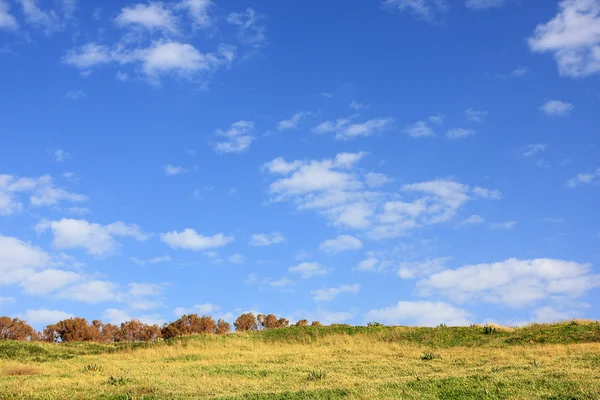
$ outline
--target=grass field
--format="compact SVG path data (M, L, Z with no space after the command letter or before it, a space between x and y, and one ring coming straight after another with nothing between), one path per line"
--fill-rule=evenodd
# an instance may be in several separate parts
M534 325L517 329L500 329L485 335L481 327L450 328L360 327L297 327L228 335L193 336L164 342L104 345L79 343L51 344L0 341L0 399L318 399L600 399L600 324L579 322L548 325Z

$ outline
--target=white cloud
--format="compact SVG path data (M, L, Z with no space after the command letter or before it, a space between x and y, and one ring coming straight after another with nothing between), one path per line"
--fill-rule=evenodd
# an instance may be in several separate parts
M488 111L480 111L470 108L464 111L468 121L475 122L483 122L489 113Z
M420 277L427 276L444 269L446 264L450 259L450 257L439 257L437 258L431 258L423 261L405 262L400 263L398 270L398 276L403 279L412 279Z
M326 325L343 323L354 317L355 314L351 312L337 312L323 311L319 311L316 318L323 324Z
M63 149L59 148L55 148L53 149L49 149L47 150L48 152L56 162L62 162L70 158L71 158L71 156L68 152Z
M54 269L47 269L40 272L30 275L21 282L20 286L23 287L26 293L36 295L45 295L55 291L78 281L83 278L79 273Z
M475 135L477 131L470 129L456 128L458 129L452 129L448 131L446 135L448 139L463 139L469 136Z
M147 260L137 258L135 257L130 257L130 260L134 263L140 266L145 266L145 265L162 263L171 261L171 257L167 255L165 256L156 257L149 259L145 259Z
M62 290L55 295L59 298L91 304L118 300L118 286L113 282L97 280L93 280L74 285Z
M173 310L175 316L180 317L184 315L195 313L201 315L209 315L221 309L221 307L217 305L209 303L202 304L197 304L189 308L182 307L178 307Z
M289 119L283 120L280 121L277 126L277 130L280 131L288 130L292 129L296 129L301 121L305 118L310 115L310 113L304 112L295 112Z
M520 149L518 153L520 155L524 157L529 157L541 152L545 151L548 147L547 145L543 144L532 144L524 147Z
M449 9L449 7L446 0L383 0L383 5L386 7L397 10L402 12L405 11L409 12L418 18L433 22L434 22L437 16L443 14Z
M209 27L213 24L212 19L209 12L214 5L213 0L183 0L180 4L181 7L187 8L192 17L194 21L195 25L204 28Z
M105 256L117 251L120 245L115 238L119 236L126 237L131 237L139 241L145 241L150 237L142 231L139 226L132 224L127 224L120 221L107 225L103 225L96 223L91 223L86 220L66 219L62 219L59 221L42 221L36 225L37 232L43 232L49 229L53 232L53 248L60 249L83 248L90 254L96 256Z
M40 248L13 237L4 236L0 235L0 284L13 284L21 281L27 277L32 275L36 271L49 265L51 260L49 255Z
M543 259L521 260L513 258L507 260L490 264L467 265L454 270L448 269L434 274L419 282L417 286L419 293L426 296L436 293L457 302L474 301L479 300L491 303L501 304L516 308L527 306L548 298L558 298L566 296L572 298L580 296L590 289L600 286L600 275L592 275L591 265L553 259Z
M480 224L486 221L485 220L485 219L479 215L474 214L468 217L459 223L459 226Z
M587 173L581 173L570 179L566 183L566 187L573 188L581 184L600 184L600 167L594 171ZM1 211L1 206L0 209Z
M368 258L358 263L356 269L360 271L372 271L376 270L379 265L379 260L376 258L371 257L373 258Z
M356 101L352 101L349 106L352 109L356 111L360 110L365 107L363 103L360 103Z
M540 323L550 323L570 320L577 316L578 313L571 311L560 311L553 307L549 306L546 306L535 309L533 312L533 321Z
M172 11L164 7L162 3L158 2L152 2L148 4L137 4L131 7L124 7L115 20L116 24L122 27L131 26L129 25L143 27L149 30L159 30L172 33L177 32L177 20Z
M8 215L23 210L23 203L17 199L19 195L25 193L31 193L29 200L30 205L38 207L55 205L63 201L74 202L84 202L88 200L87 196L69 192L63 189L57 188L54 184L51 176L46 175L36 178L20 178L10 175L0 175L0 215Z
M316 301L330 301L339 295L345 293L355 294L359 292L360 288L360 284L355 284L351 285L343 285L336 287L318 289L318 290L312 292L313 294L313 299Z
M315 276L327 274L327 269L322 265L316 262L310 263L306 262L289 268L289 272L292 273L299 274L302 279L307 279Z
M436 136L435 132L433 131L425 121L418 121L418 122L405 128L404 132L410 136L414 138L427 137Z
M28 24L33 25L33 26L42 30L49 35L54 32L62 30L64 26L58 15L53 11L46 12L39 8L37 0L16 0L21 4L23 13Z
M564 102L556 100L549 100L540 107L540 108L546 115L551 116L557 116L564 117L569 116L574 107L571 103Z
M180 166L175 166L170 164L166 164L168 165L163 166L163 171L166 176L173 176L185 173L189 171L187 169Z
M228 257L228 261L231 263L236 264L244 264L246 261L246 257L243 256L239 254L236 253Z
M245 12L234 12L229 14L226 19L227 22L238 27L238 36L241 42L245 44L256 48L261 47L266 43L267 39L265 33L266 27L260 22L265 18L260 14L258 14L253 8L247 8Z
M103 315L103 319L107 322L116 325L135 319L139 320L143 323L150 325L156 325L160 326L166 322L160 315L156 314L148 315L132 316L126 311L121 309L112 308L105 310Z
M384 174L371 172L366 174L365 178L365 182L368 187L374 188L382 186L390 182L392 182L392 179L391 179Z
M251 235L251 239L249 243L251 246L264 247L285 242L285 239L280 233L276 232L271 234L255 234Z
M564 0L559 3L559 12L553 19L544 24L539 24L532 35L528 40L531 50L535 52L552 52L561 75L572 77L586 77L600 72L600 3L596 0Z
M337 253L350 250L356 250L361 249L363 245L361 241L353 236L347 235L339 235L337 238L324 241L320 244L320 250L329 253Z
M63 311L43 309L29 309L21 318L31 325L44 326L58 322L66 319L73 318L74 315Z
M161 240L172 248L177 249L183 249L196 251L200 251L212 248L222 247L234 241L234 236L227 236L221 233L211 236L206 236L199 234L193 229L188 228L180 232L174 231L167 233L161 233Z
M506 2L506 0L466 0L465 5L467 7L474 10L479 10L502 7Z
M71 90L64 95L64 98L75 101L82 100L88 97L86 93L81 90Z
M171 74L185 78L192 79L208 75L220 67L231 63L235 49L231 46L221 45L216 53L202 53L192 45L175 41L161 40L153 42L148 48L127 48L122 45L116 45L111 47L94 43L88 43L78 48L68 50L62 59L64 63L87 71L94 67L112 63L121 65L130 64L137 65L149 80L156 83L161 75Z
M370 321L376 321L395 325L406 324L420 326L436 326L443 323L444 324L454 326L465 326L469 324L471 316L469 312L463 309L457 308L450 304L444 302L410 301L399 301L397 305L381 309L375 309L368 312L365 317Z
M214 151L221 153L240 153L248 150L252 142L255 138L252 134L254 130L254 122L250 121L241 120L232 124L229 130L224 131L219 129L216 133L219 136L226 138L226 140L221 142L217 142L214 147Z
M275 175L276 179L269 185L270 202L290 201L300 210L314 210L326 216L334 226L355 229L368 229L374 224L379 225L371 229L370 236L376 239L395 237L421 226L450 221L468 201L479 198L498 199L502 196L499 191L478 187L472 188L461 183L447 180L439 180L402 186L402 192L407 196L416 196L413 202L397 200L400 194L392 192L370 191L364 189L382 184L386 179L364 172L357 168L357 164L367 153L359 153L340 153L334 159L316 160L298 160L289 162L281 157L263 165L263 170Z
M505 222L499 222L491 223L490 226L493 229L503 229L508 230L512 229L516 226L517 222L515 221L507 221Z
M19 25L15 17L9 13L10 9L8 4L4 0L0 0L0 29L8 30L11 31L15 31L19 29Z
M518 78L521 77L522 77L529 73L529 69L527 67L521 66L519 67L518 67L511 72L511 75Z
M389 117L384 117L373 119L360 123L350 123L355 116L351 116L351 117L339 119L335 121L324 121L312 129L313 132L319 134L334 133L336 139L341 140L353 139L362 136L369 136L383 131L388 128L393 123L393 118Z

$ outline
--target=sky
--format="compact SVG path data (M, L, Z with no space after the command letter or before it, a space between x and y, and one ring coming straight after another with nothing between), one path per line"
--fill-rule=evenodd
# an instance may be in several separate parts
M0 0L0 314L24 319L38 328L74 315L116 324L135 317L151 324L175 320L185 313L205 314L231 321L243 312L274 313L294 321L305 318L326 323L423 325L485 323L516 325L581 318L600 319L600 111L600 0L529 1L525 0L271 0L267 1L177 0L159 2L51 0Z

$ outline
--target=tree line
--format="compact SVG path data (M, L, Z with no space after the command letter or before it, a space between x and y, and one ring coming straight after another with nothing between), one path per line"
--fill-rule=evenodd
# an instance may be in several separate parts
M25 321L18 318L0 317L0 340L42 341L54 343L61 342L93 342L104 343L154 341L162 339L169 339L181 336L196 334L229 334L232 330L231 324L221 319L216 321L210 316L194 314L186 314L175 321L163 324L162 326L146 324L136 319L129 320L118 325L106 324L99 320L94 320L90 323L84 318L75 317L63 320L47 326L41 331L37 331ZM242 313L233 324L236 331L240 332L289 327L290 323L287 319L278 317L273 314L264 314ZM303 319L296 322L293 326L309 326L309 320ZM321 322L313 321L311 326L321 326Z

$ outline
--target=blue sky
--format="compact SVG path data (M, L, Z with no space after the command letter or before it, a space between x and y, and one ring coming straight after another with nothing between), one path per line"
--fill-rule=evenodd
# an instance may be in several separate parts
M600 298L600 171L598 133L600 125L600 1L432 0L339 1L237 1L185 0L150 2L51 0L0 0L0 314L23 318L38 327L74 315L117 323L132 317L159 324L191 311L231 320L244 311L277 313L294 321L303 318L330 323L362 324L374 320L389 324L426 325L495 322L506 324L600 317L597 305Z

